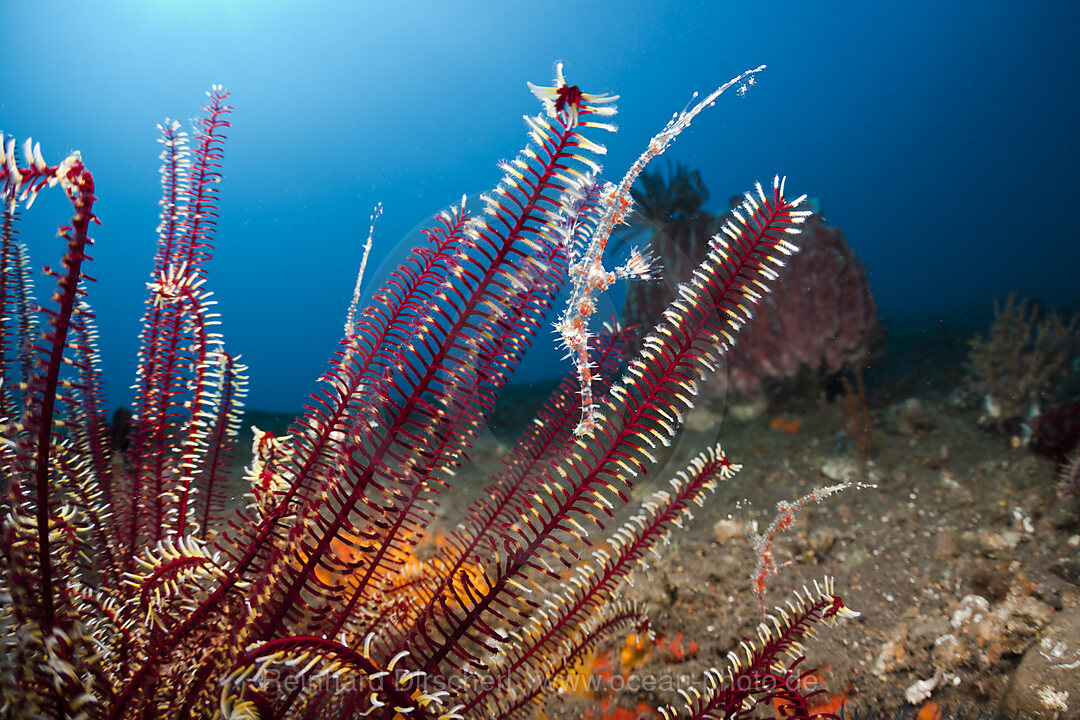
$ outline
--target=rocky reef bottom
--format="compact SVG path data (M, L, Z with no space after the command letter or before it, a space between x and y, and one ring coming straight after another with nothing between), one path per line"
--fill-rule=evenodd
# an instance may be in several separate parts
M752 632L760 616L758 599L750 592L755 556L746 523L768 526L778 501L798 499L816 487L847 480L877 485L875 489L848 489L802 511L794 527L779 536L774 546L777 562L792 563L769 581L767 604L782 603L794 589L831 574L838 591L861 618L822 631L807 649L806 666L817 670L806 682L819 683L821 710L857 706L859 717L983 717L1080 718L1080 505L1057 495L1058 473L1054 463L977 426L972 410L915 397L872 412L874 450L864 461L854 441L842 432L842 410L828 403L809 413L739 420L705 408L696 410L670 454L665 470L638 483L633 494L639 500L657 489L700 448L720 438L731 459L745 466L736 478L720 488L686 533L676 533L663 561L637 576L629 593L649 603L658 640L650 644L619 637L597 654L546 710L549 718L655 718L658 705L679 702L679 683L698 682L706 668L723 664L726 653ZM505 446L492 436L480 443L472 456L482 478L495 466ZM445 504L440 517L452 527L456 502Z

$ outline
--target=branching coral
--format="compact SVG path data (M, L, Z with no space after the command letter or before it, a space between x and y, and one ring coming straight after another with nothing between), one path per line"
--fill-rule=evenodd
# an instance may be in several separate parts
M779 276L807 213L786 197L780 177L767 192L760 184L716 237L620 377L628 337L621 327L591 335L578 362L596 399L585 402L590 436L578 421L585 386L566 378L449 539L419 560L439 493L450 489L465 454L570 272L571 247L582 249L578 269L600 269L600 247L626 208L628 183L702 106L676 116L618 186L597 187L591 102L611 101L563 83L536 90L549 112L530 119L531 143L510 163L479 217L463 204L445 211L362 311L351 307L339 349L303 413L282 438L257 431L244 508L222 517L222 472L247 379L216 333L207 284L227 117L226 92L215 86L192 144L173 122L163 124L162 213L136 380L135 431L120 463L104 422L85 263L96 189L78 154L52 167L29 142L21 166L10 142L0 151L0 188L4 202L0 335L2 386L0 467L11 483L0 534L5 652L0 664L3 712L11 717L120 718L524 718L580 658L611 633L648 630L643 609L618 598L630 573L646 564L712 489L739 469L718 447L707 449L602 542L589 547L628 496L634 478L657 467L656 447L670 443L704 382ZM684 709L693 718L744 715L757 704L779 698L796 718L811 718L798 668L801 643L815 626L848 613L828 580L771 618ZM38 308L29 298L26 254L14 238L15 205L58 183L75 207L52 306ZM31 321L40 313L47 319L43 333Z
M1035 414L1068 369L1068 363L1077 350L1079 314L1066 321L1053 310L1047 313L1036 303L1027 298L1018 301L1015 291L1008 295L1003 305L995 299L994 316L987 337L979 334L969 341L971 348L968 358L966 381L967 387L981 398L984 411L979 422L994 426L1000 430L1015 430L1018 423Z

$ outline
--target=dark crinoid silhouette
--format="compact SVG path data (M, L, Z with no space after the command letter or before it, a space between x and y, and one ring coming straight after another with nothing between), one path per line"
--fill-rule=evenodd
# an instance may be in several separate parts
M632 228L624 237L628 239L641 232L648 232L650 252L661 261L662 277L649 280L633 280L628 285L623 315L624 323L637 326L644 332L653 326L664 308L672 301L679 283L685 282L704 256L712 236L721 229L723 219L703 209L710 196L699 172L680 164L668 164L666 170L644 171L631 192L636 204Z
M257 431L245 495L226 513L225 481L246 383L245 369L224 346L207 288L229 112L226 92L216 86L192 139L168 120L162 127L162 211L142 330L130 432L117 443L106 419L86 267L97 188L77 152L54 166L28 141L19 162L13 141L0 143L0 191L4 210L0 303L0 470L9 484L0 531L4 648L0 662L0 705L8 718L526 718L591 648L616 633L649 632L644 609L620 597L628 576L652 557L712 489L739 470L718 447L705 449L621 526L602 534L636 477L658 466L653 449L672 440L709 370L715 367L762 294L775 283L806 213L786 197L782 180L747 197L741 217L713 241L637 355L626 360L627 332L613 325L592 338L587 369L600 407L594 433L575 437L580 390L575 376L563 381L447 541L421 554L439 494L452 491L465 454L567 278L567 251L630 204L597 179L599 146L591 137L610 130L613 97L589 95L561 80L552 88L534 88L548 111L529 119L530 141L477 213L462 204L434 218L425 240L387 277L366 308L353 307L329 368L300 417L281 437ZM849 613L828 578L776 610L680 708L664 709L668 717L743 717L760 702L780 702L789 717L810 718L799 649L814 627ZM28 254L16 239L16 207L57 184L73 203L63 262L47 273L55 287L44 306L32 299Z
M668 163L666 177L665 172L659 168L653 171L644 171L631 193L635 203L636 214L635 220L649 227L662 227L672 221L692 217L700 213L709 198L709 193L703 182L699 171L690 169L680 163Z

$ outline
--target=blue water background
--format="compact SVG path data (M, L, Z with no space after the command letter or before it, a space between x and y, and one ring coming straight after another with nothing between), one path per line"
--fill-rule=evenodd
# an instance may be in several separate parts
M556 59L565 62L568 81L588 91L620 93L618 135L605 137L607 174L616 179L694 90L707 92L748 67L770 65L746 96L726 95L677 141L669 156L701 170L716 209L757 181L787 173L791 191L819 198L828 222L839 225L866 264L881 311L896 323L934 325L988 316L992 300L1013 289L1052 304L1075 306L1078 299L1077 134L1080 4L1073 2L621 2L469 3L447 2L280 2L269 0L74 2L3 2L5 61L0 77L0 129L21 139L31 134L50 163L79 148L96 179L100 197L91 274L110 404L128 403L160 195L155 124L167 117L194 118L211 83L223 83L233 94L218 240L210 274L229 347L251 365L251 408L293 410L303 404L339 338L373 204L384 202L368 284L384 256L435 211L498 182L497 160L511 158L526 141L522 116L539 110L524 81L550 84ZM54 232L69 212L55 190L24 215L22 231L37 264L57 261L61 249ZM521 373L526 380L566 372L546 332Z

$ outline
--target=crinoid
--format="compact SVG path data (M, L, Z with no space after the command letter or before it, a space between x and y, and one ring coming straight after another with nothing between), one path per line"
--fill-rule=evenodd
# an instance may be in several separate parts
M679 164L669 165L666 174L661 169L643 172L632 191L635 207L631 230L622 237L627 240L641 232L648 232L649 255L658 258L663 269L662 278L633 280L628 283L623 313L624 323L639 327L639 333L652 327L676 295L677 286L689 279L708 251L710 238L723 227L725 217L703 210L710 195L699 172Z
M597 184L599 145L588 135L613 129L594 117L613 113L612 98L582 92L536 88L548 112L528 119L531 139L476 215L463 204L437 216L426 238L385 280L366 308L350 308L345 335L304 412L281 438L257 432L243 508L225 516L223 478L244 391L244 367L223 348L206 288L228 112L227 94L217 86L190 142L175 122L162 125L163 194L158 243L141 339L132 434L121 458L105 422L86 266L96 189L78 154L52 166L29 140L19 165L13 141L1 145L0 187L4 200L0 329L2 471L10 486L2 526L5 653L1 662L3 711L9 717L85 718L216 717L526 718L582 654L613 633L648 632L643 609L620 598L620 589L717 484L739 470L718 447L707 449L602 542L588 543L627 498L631 480L657 465L653 449L671 441L698 390L781 270L806 213L786 197L783 180L748 194L736 222L728 223L624 371L625 329L588 333L577 370L588 378L586 428L581 419L582 377L565 379L452 535L418 560L439 493L453 490L454 473L564 282L582 280L575 303L592 299L605 235L629 211L628 186L703 105L676 116L618 186ZM811 716L799 680L800 644L814 626L848 613L828 580L777 611L682 708L665 711L697 718L743 715L760 701L779 700L795 718ZM75 216L61 234L68 246L47 308L31 298L27 254L15 239L16 206L59 184L71 199ZM563 319L588 319L575 307Z
M662 169L643 172L638 180L639 186L635 186L631 192L636 204L635 220L648 227L661 227L673 220L693 217L699 213L709 198L709 193L701 177L700 171L691 169L679 163L673 165L669 163L666 175Z

